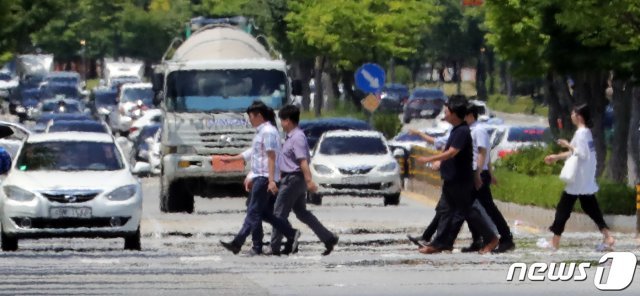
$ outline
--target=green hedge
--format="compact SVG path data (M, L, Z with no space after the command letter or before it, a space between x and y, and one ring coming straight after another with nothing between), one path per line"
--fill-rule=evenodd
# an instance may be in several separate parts
M564 189L564 183L560 181L557 175L538 175L532 176L520 173L509 171L504 168L498 168L494 173L498 181L498 185L492 187L492 192L494 197L499 200L520 204L537 206L551 209L555 208ZM600 189L596 196L602 211L606 214L614 214L631 215L635 213L635 190L623 184L618 184L600 180L599 185ZM577 201L575 211L583 212Z
M531 176L538 175L558 175L562 168L563 162L559 161L552 165L547 165L544 161L545 156L559 152L557 145L550 145L546 147L535 146L523 148L517 151L518 153L511 154L496 162L496 166L514 172Z

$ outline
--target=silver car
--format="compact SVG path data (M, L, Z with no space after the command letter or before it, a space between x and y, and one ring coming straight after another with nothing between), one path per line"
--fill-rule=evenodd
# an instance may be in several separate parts
M18 250L18 239L29 238L70 237L124 237L124 249L140 250L140 224L142 205L142 195L140 182L132 175L122 152L115 143L113 137L109 134L64 132L60 133L35 134L28 137L18 154L6 178L0 187L1 241L2 250L9 251Z

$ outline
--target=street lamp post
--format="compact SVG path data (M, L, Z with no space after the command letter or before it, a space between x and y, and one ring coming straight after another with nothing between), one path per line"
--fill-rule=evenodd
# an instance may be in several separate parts
M82 47L82 68L83 66L82 73L82 77L85 82L86 80L86 42L83 38L81 41L80 39L80 44Z

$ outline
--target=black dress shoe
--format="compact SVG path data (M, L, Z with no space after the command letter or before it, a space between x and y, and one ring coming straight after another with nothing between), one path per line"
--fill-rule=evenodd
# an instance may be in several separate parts
M429 242L421 238L410 236L412 235L407 234L407 239L408 237L409 241L421 248L427 246Z
M228 242L220 241L221 245L225 248L233 253L234 255L239 253L239 252L241 248L242 247L238 246L232 242Z
M503 253L514 250L515 248L515 243L512 241L503 241L499 243L498 247L494 250L493 249L493 253Z
M333 250L335 246L336 245L337 245L339 238L337 235L334 235L332 239L331 239L325 243L325 251L321 254L324 256L326 256L330 254Z
M473 242L470 246L466 247L463 247L461 250L462 253L478 252L479 251L482 249L482 243L478 242Z
M286 243L284 245L283 249L281 253L284 255L294 254L298 252L299 240L301 233L299 230L296 230L294 235L292 238L288 238Z

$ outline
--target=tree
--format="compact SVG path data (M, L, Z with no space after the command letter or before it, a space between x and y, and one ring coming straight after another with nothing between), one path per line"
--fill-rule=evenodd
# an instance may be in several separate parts
M328 0L323 1L309 0L298 0L289 3L291 11L285 19L288 23L288 34L294 52L310 53L317 56L316 63L316 77L320 77L326 60L330 60L343 74L342 79L346 90L350 91L355 68L366 61L384 61L391 57L408 58L417 51L420 36L435 19L432 13L437 9L433 1L391 1L373 0L350 1ZM359 107L359 100L351 95L355 105ZM316 87L321 88L317 81ZM320 108L315 113L319 114Z

